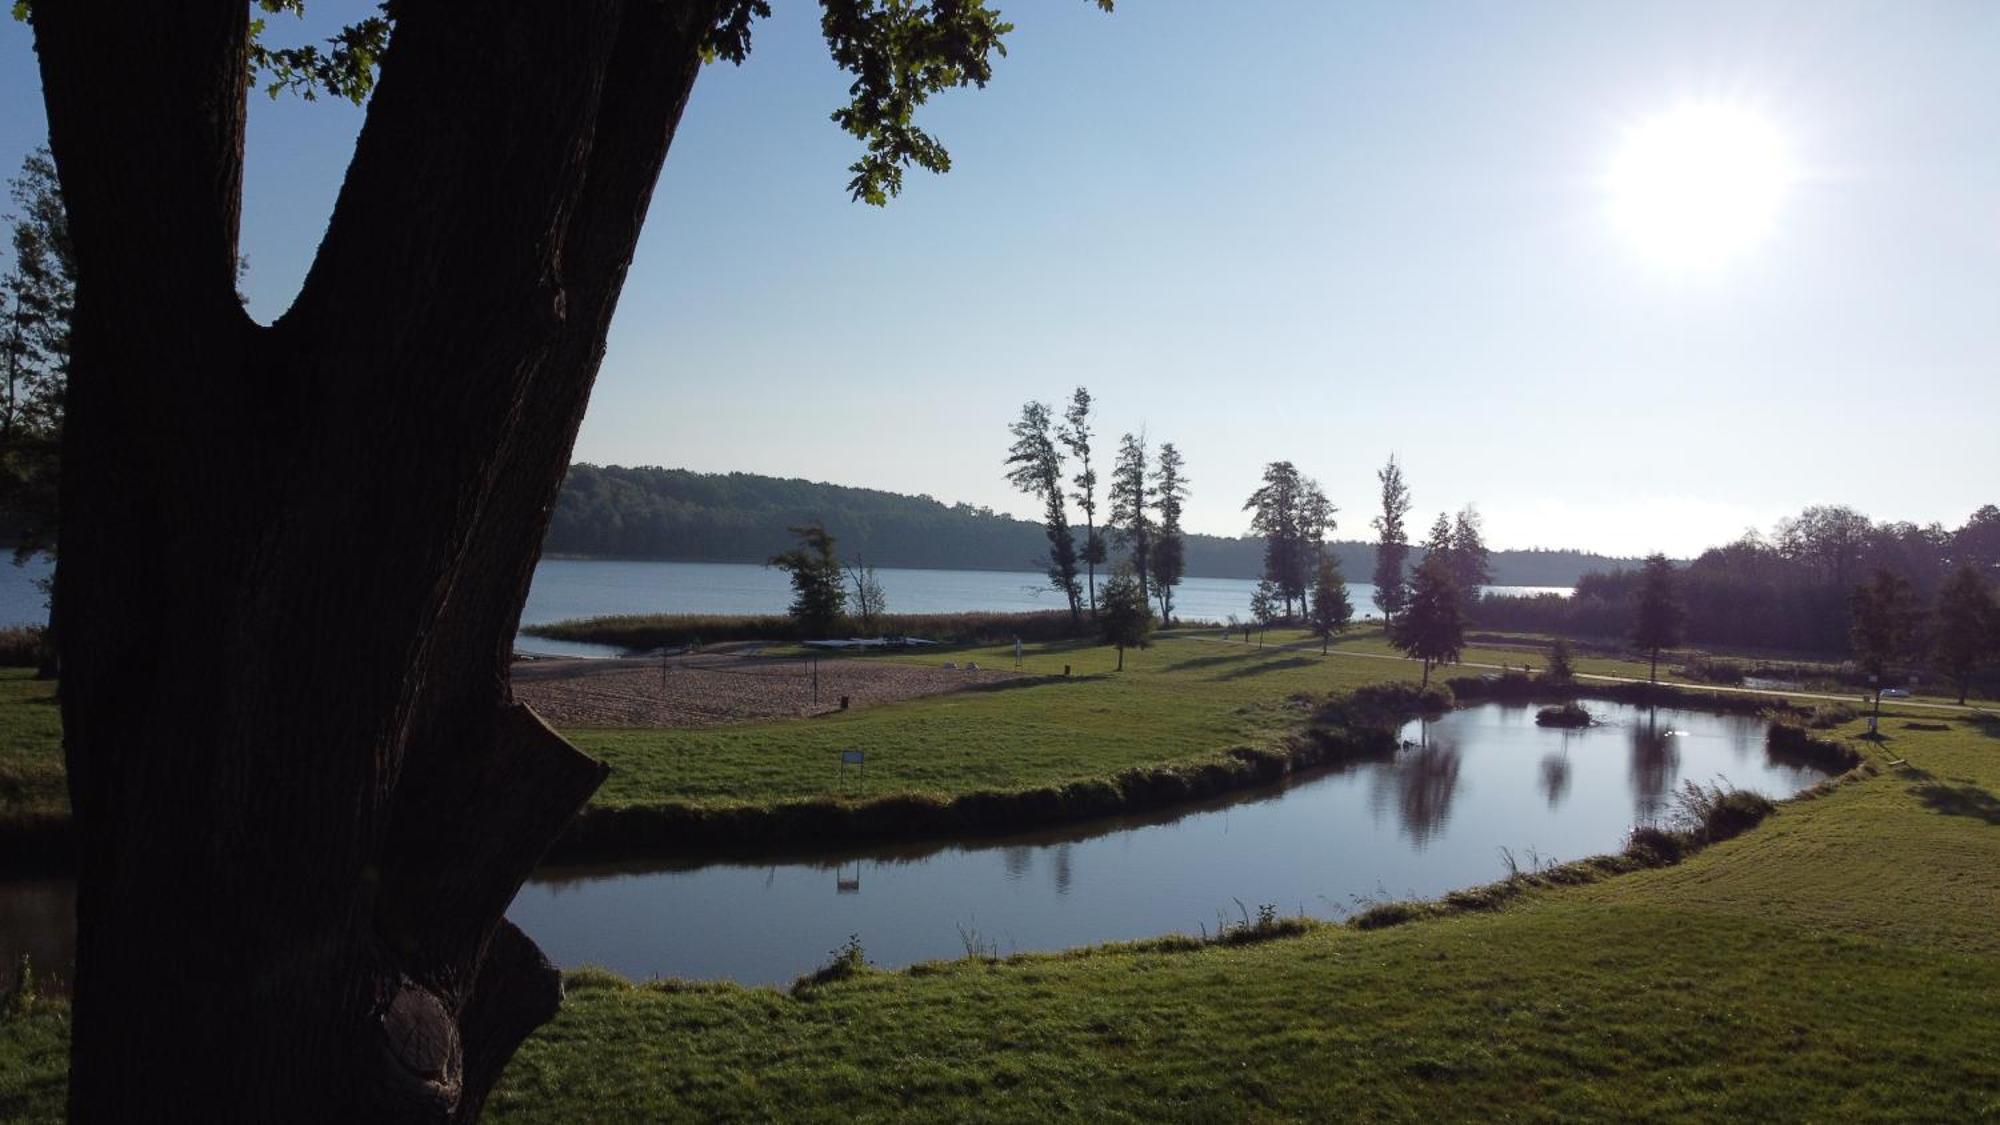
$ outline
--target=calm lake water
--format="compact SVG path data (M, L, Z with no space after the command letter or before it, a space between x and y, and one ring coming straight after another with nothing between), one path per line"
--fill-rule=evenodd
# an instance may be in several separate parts
M786 575L772 568L743 564L546 559L539 566L523 614L523 625L608 614L649 613L783 614L792 597ZM879 569L890 612L1034 611L1064 608L1065 603L1037 572ZM1240 579L1186 578L1175 594L1176 616L1225 622L1231 615L1248 621L1255 582ZM600 656L613 651L599 646L572 645L523 636L519 643L524 651ZM1358 616L1375 616L1372 584L1350 582L1350 598ZM1491 591L1570 593L1567 587L1495 587Z
M549 559L540 562L523 613L523 625L610 614L657 613L724 614L783 614L791 598L786 576L776 569L748 564ZM1064 607L1043 576L1032 572L883 569L878 571L892 612L1031 611ZM1247 621L1254 582L1239 579L1187 578L1176 594L1176 613L1194 619L1226 620L1232 614ZM0 564L0 626L44 622L47 608L34 580L48 575L52 564L43 556L21 567ZM1372 585L1350 582L1350 598L1360 616L1374 616ZM1488 587L1493 591L1569 593L1568 587ZM523 647L544 653L568 646L524 637ZM580 652L597 652L596 646L579 646Z
M548 869L523 888L508 912L560 966L601 965L632 977L728 978L747 983L785 983L821 964L853 933L874 963L888 967L963 955L969 940L1006 954L1201 930L1268 902L1284 913L1338 918L1368 899L1427 897L1502 877L1504 847L1525 866L1616 851L1633 825L1658 820L1682 780L1726 781L1781 799L1820 779L1818 771L1768 758L1764 723L1752 718L1590 703L1605 724L1576 732L1537 727L1530 708L1488 704L1406 727L1408 747L1390 758L1320 772L1312 778L1160 816L1094 822L1076 829L954 843L863 849L770 859ZM0 883L0 978L25 951L45 973L66 974L74 943L73 888L66 879Z
M1504 876L1503 846L1525 866L1616 851L1633 825L1659 819L1682 780L1723 780L1782 799L1824 775L1766 757L1763 722L1750 718L1590 703L1605 725L1569 732L1535 726L1531 708L1488 705L1409 725L1403 736L1414 745L1389 760L1362 763L1172 816L1090 824L1083 829L946 845L891 847L777 859L546 871L521 891L509 913L559 965L601 965L633 977L729 978L745 983L785 983L824 962L850 934L858 935L872 962L889 967L962 955L973 937L1003 954L1198 931L1268 902L1284 913L1338 918L1370 898L1430 897Z

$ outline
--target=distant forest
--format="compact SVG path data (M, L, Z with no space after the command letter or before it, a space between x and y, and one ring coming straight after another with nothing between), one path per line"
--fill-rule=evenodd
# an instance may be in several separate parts
M1816 506L1781 521L1769 536L1751 533L1733 543L1711 549L1675 570L1674 587L1685 612L1685 642L1700 646L1740 646L1840 655L1851 647L1852 601L1857 587L1881 570L1903 580L1923 618L1915 648L1924 648L1937 622L1929 615L1955 570L1969 569L1984 590L2000 586L2000 507L1988 504L1977 510L1957 529L1904 522L1876 522L1846 506ZM1582 576L1572 598L1487 596L1470 610L1473 623L1485 628L1553 633L1595 639L1629 635L1640 576L1629 569Z
M886 567L1042 571L1047 565L1048 543L1041 524L1016 519L984 507L876 490L743 473L711 474L654 467L628 467L573 464L557 502L544 548L546 554L610 558L761 563L795 543L787 528L818 520L838 539L840 555ZM1585 572L1623 570L1637 561L1565 550L1493 551L1490 563L1496 585L1573 586ZM1263 575L1263 538L1187 535L1186 568L1189 576L1256 579ZM1374 565L1374 544L1335 540L1331 545L1350 581L1366 581Z

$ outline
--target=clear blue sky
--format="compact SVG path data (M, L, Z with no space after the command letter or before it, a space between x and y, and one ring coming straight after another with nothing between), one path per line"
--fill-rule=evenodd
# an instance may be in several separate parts
M944 96L925 117L954 154L950 176L917 174L886 211L848 203L842 190L854 145L826 120L845 90L818 37L816 4L779 0L745 67L711 66L698 83L638 252L576 456L588 460L805 476L1034 512L1000 477L1008 422L1026 398L1058 399L1083 382L1098 396L1105 447L1129 427L1182 446L1194 484L1193 529L1234 535L1263 460L1289 458L1320 479L1342 511L1340 535L1366 536L1378 466L1393 449L1407 465L1421 529L1439 509L1477 502L1493 544L1690 553L1813 503L1848 502L1876 517L1957 524L2000 489L2000 3L1385 3L1124 1L1111 17L1081 0L1001 0L1016 29L990 88ZM1616 225L1607 177L1637 130L1688 103L1733 107L1770 126L1793 171L1761 237L1710 269L1671 268ZM345 104L275 102L253 95L244 241L252 312L269 320L289 303L320 235L362 114ZM44 129L28 31L0 26L0 163L11 170ZM366 10L318 0L314 25Z

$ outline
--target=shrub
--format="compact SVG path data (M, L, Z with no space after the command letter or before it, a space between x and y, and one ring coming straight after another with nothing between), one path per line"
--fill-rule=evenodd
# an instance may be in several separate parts
M1705 786L1691 780L1684 783L1676 795L1672 818L1681 833L1694 843L1703 844L1719 842L1741 834L1758 824L1775 809L1774 803L1766 797L1751 791L1725 787L1721 784Z
M1806 724L1810 729L1821 730L1834 728L1857 719L1861 713L1855 708L1843 703L1821 703L1814 706L1806 717Z
M1423 687L1404 681L1363 685L1342 696L1335 696L1322 705L1316 717L1321 722L1364 728L1394 728L1414 717L1438 714L1451 710L1455 704L1452 690L1441 683Z
M1591 713L1580 705L1572 701L1556 706L1543 707L1536 713L1536 721L1538 725L1550 727L1575 728L1592 726L1596 722Z
M1632 828L1622 853L1644 864L1662 866L1678 862L1686 853L1686 841L1678 834L1656 826L1643 825Z
M1567 641L1559 638L1553 642L1549 654L1545 678L1556 683L1568 683L1574 679L1575 671L1571 647Z
M1421 916L1424 910L1421 904L1407 901L1394 901L1375 904L1350 918L1350 924L1357 929L1370 930L1390 927L1407 923Z
M13 667L39 667L47 632L43 627L31 626L0 627L0 666Z
M829 962L812 973L796 980L792 990L796 993L821 985L850 979L865 974L870 968L858 935L852 933L841 947L831 952Z
M1680 674L1698 682L1728 685L1741 685L1750 671L1740 663L1732 660L1705 657L1696 657L1687 661L1677 669Z

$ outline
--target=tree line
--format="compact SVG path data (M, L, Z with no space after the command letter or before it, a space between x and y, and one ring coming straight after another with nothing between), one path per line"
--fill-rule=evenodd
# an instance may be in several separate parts
M1141 608L1157 603L1163 623L1172 619L1174 589L1186 575L1186 537L1180 522L1189 490L1183 458L1173 443L1164 443L1153 457L1145 431L1123 433L1111 463L1111 474L1103 499L1109 509L1102 529L1096 520L1100 502L1095 464L1094 401L1086 387L1075 388L1059 419L1048 404L1030 400L1009 428L1011 442L1005 464L1008 482L1042 506L1042 531L1047 543L1044 568L1051 588L1064 597L1074 625L1080 629L1086 609L1093 620L1100 619L1098 568L1108 563L1113 542L1125 555L1115 574L1118 595L1125 596L1127 579ZM1072 500L1084 517L1081 545L1068 514Z
M1875 522L1849 507L1815 506L1780 522L1769 534L1749 532L1734 542L1707 550L1675 572L1686 615L1687 643L1723 647L1757 647L1831 655L1848 651L1854 621L1852 590L1879 571L1887 571L1909 585L1913 599L1934 606L1950 584L1967 585L1964 569L1990 586L2000 579L2000 507L1986 504L1955 529L1904 522ZM1623 568L1591 572L1581 577L1571 598L1485 596L1472 610L1478 624L1487 628L1555 633L1576 637L1607 637L1622 634L1640 573Z
M553 511L544 551L552 555L632 559L760 563L792 542L791 528L819 520L847 546L884 567L957 569L1040 570L1048 547L1044 522L1017 519L988 507L884 491L748 473L703 473L671 468L581 464L572 464ZM1530 549L1491 552L1491 567L1496 583L1533 586L1572 586L1584 572L1618 566L1629 561L1573 550ZM1264 571L1262 537L1212 535L1183 530L1179 540L1185 576L1256 580ZM1095 564L1100 573L1128 555L1115 538L1106 536L1100 515L1110 506L1099 489L1100 512L1095 518L1071 506L1071 536L1080 551L1095 527L1108 556ZM1334 538L1325 544L1347 574L1369 574L1377 563L1374 543Z
M1402 466L1393 454L1378 475L1380 511L1370 521L1378 536L1372 559L1373 598L1391 642L1409 656L1423 661L1425 685L1435 664L1455 662L1463 648L1467 601L1493 581L1492 559L1476 508L1468 504L1455 515L1441 511L1422 545L1410 542L1408 520L1414 501ZM1337 554L1327 548L1326 534L1336 528L1337 509L1318 482L1302 475L1291 461L1274 461L1265 466L1260 485L1243 505L1251 514L1251 532L1264 538L1263 572L1251 603L1251 614L1261 626L1298 622L1322 640L1322 651L1352 620L1353 611Z

